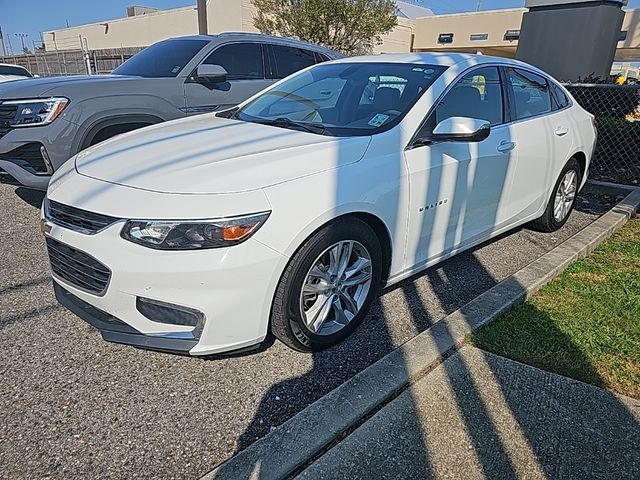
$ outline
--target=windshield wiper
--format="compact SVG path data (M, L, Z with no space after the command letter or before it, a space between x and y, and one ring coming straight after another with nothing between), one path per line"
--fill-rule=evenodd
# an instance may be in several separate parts
M286 128L298 128L305 131L312 133L319 134L323 134L325 130L324 125L318 124L313 124L298 122L292 120L286 117L279 117L275 119L262 119L256 122L262 124L269 125Z

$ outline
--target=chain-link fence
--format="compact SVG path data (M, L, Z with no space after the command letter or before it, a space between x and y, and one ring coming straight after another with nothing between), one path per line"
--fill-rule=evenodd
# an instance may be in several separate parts
M580 105L596 116L598 125L598 139L590 170L590 178L618 183L636 185L640 184L640 85L584 84L570 84L565 85Z

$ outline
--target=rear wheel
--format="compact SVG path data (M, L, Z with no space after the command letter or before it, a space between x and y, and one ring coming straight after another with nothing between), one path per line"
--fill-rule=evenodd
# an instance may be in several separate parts
M540 218L531 223L531 227L536 230L544 232L552 232L557 230L563 226L568 219L570 214L573 209L578 189L581 182L581 170L578 161L572 158L567 163L560 174L555 186L544 213Z
M337 344L349 335L365 317L381 282L382 250L376 234L367 224L357 219L344 218L328 225L311 236L300 248L291 260L282 276L275 295L271 316L271 328L274 335L285 344L299 351L317 351Z

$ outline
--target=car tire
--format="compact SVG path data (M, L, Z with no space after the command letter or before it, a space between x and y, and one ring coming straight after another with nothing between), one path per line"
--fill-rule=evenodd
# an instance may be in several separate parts
M532 229L543 232L553 232L561 228L567 221L575 205L575 198L582 179L581 169L579 164L576 159L571 158L567 163L561 172L555 184L551 195L548 201L544 214L539 218L530 224Z
M379 239L371 227L357 218L344 217L331 223L316 232L304 242L289 262L281 278L275 293L271 314L271 330L275 337L293 349L304 352L320 351L337 344L353 332L366 316L373 299L377 295L381 282L383 258ZM361 279L363 283L351 285ZM323 313L327 313L325 322ZM365 281L370 274L370 281Z

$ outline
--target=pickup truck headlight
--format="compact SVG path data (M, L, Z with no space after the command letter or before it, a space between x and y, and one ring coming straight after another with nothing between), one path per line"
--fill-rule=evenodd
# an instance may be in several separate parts
M180 221L150 220L127 220L121 232L121 237L132 242L151 248L161 250L194 250L232 246L241 243L249 238L262 226L271 212L261 212L248 215L208 220Z
M0 102L3 105L16 105L17 109L13 119L10 120L10 127L44 126L51 123L59 116L69 103L69 99L62 97L51 97L53 98L41 99L9 100Z

